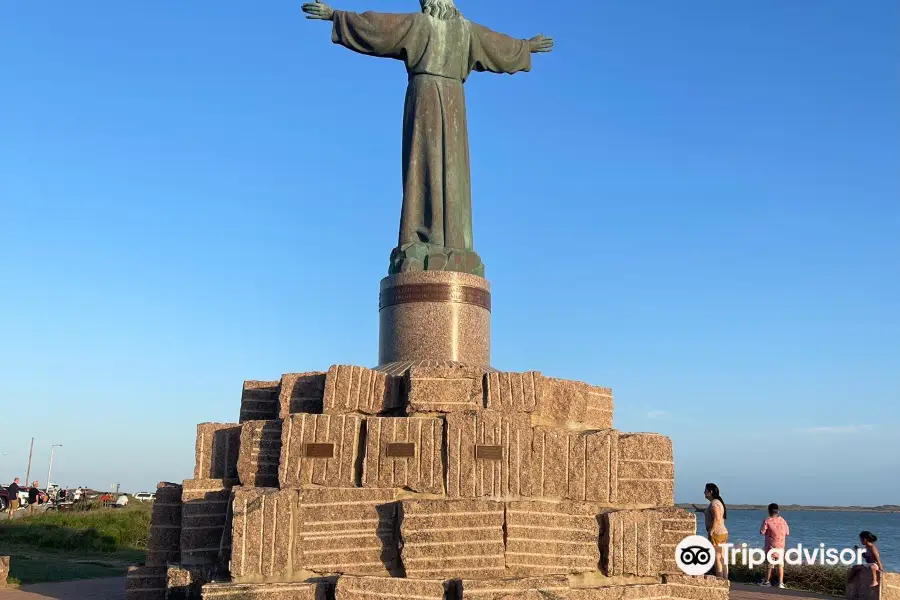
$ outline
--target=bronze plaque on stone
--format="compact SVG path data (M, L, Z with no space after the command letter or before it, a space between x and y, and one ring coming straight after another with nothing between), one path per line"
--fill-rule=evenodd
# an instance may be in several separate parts
M400 284L380 292L379 299L379 310L393 305L416 302L463 303L478 306L486 310L491 311L491 295L489 291L465 285L453 285L442 283Z
M334 444L330 443L308 443L303 445L303 456L309 458L334 458Z
M388 443L385 452L385 456L389 458L410 458L415 456L415 443Z
M476 445L475 452L475 458L478 460L502 460L503 454L503 450L502 446L496 445Z

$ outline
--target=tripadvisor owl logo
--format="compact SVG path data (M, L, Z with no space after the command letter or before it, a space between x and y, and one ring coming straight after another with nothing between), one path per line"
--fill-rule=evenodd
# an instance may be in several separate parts
M697 576L706 574L712 567L715 561L715 549L711 542L705 537L695 535L684 538L675 548L675 560L678 567L687 575Z

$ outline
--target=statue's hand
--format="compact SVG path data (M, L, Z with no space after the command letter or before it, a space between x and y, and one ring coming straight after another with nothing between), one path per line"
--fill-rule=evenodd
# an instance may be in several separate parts
M529 48L531 53L538 53L549 52L553 49L554 43L553 39L544 37L541 33L529 40Z
M332 20L333 14L334 13L333 9L319 0L314 0L316 1L304 4L301 6L303 12L307 13L307 19L324 20Z

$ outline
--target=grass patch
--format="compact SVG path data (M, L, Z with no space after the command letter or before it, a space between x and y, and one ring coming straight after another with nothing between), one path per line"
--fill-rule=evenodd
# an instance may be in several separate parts
M23 584L116 576L123 575L129 565L141 562L145 559L151 512L151 504L136 503L126 508L109 508L85 506L83 510L45 513L14 520L0 522L0 554L12 556L9 575Z
M843 566L813 565L785 565L784 578L785 586L791 589L811 592L820 594L844 597L845 592L845 580L847 568ZM759 584L765 576L765 567L755 567L751 569L742 565L729 565L729 580L739 583ZM773 580L777 581L775 574L773 572Z
M51 512L0 523L0 544L32 547L36 548L97 553L110 553L122 550L146 550L151 512L151 504L136 503L124 508L95 508L91 510Z

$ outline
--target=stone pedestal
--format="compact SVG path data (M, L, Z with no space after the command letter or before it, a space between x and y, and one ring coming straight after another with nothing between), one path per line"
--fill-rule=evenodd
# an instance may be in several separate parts
M486 367L490 367L490 311L491 307L490 284L486 279L475 275L449 271L418 271L397 274L384 278L380 285L379 308L380 321L379 334L379 366L397 362L442 361L453 361Z

